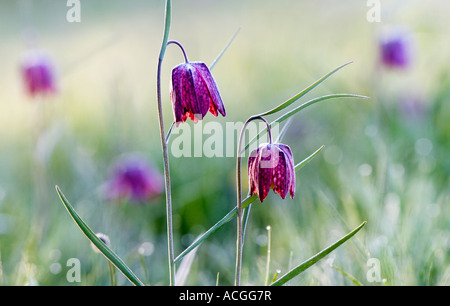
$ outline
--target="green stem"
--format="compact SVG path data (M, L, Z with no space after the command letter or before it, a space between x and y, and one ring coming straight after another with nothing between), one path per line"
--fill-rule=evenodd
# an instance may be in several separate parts
M171 286L175 284L175 265L174 260L173 237L172 207L171 194L170 174L169 165L168 151L164 127L161 97L161 67L167 45L169 35L171 20L171 0L166 0L165 15L165 25L162 44L158 62L157 73L157 95L158 113L162 150L163 150L164 168L165 183L166 203L167 229L168 251L169 273L169 283Z
M266 269L265 282L265 286L268 286L269 278L270 263L271 257L271 227L270 225L266 227L266 228L268 232L268 238L267 236L268 242L267 254Z
M237 233L236 262L235 285L240 287L240 281L242 262L243 238L242 210L242 204L241 181L241 151L242 141L244 137L245 130L247 126L251 121L256 120L261 120L266 123L269 135L269 140L272 144L271 130L270 132L269 124L263 117L259 116L252 116L245 122L242 128L238 144L237 153L237 210Z

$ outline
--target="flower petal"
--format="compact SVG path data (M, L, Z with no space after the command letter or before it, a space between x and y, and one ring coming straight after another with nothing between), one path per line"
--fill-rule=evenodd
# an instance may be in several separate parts
M283 144L279 144L279 148L284 152L286 157L287 173L289 179L288 182L288 186L291 198L294 198L295 194L296 181L295 172L295 167L292 152L289 146Z
M258 193L257 186L257 179L255 175L255 166L259 151L259 147L258 149L253 150L250 154L248 162L248 171L249 187L250 191L249 192L251 197L254 193Z
M182 70L181 84L182 100L185 107L189 113L189 117L193 120L194 116L201 115L201 109L198 103L194 85L194 79L193 74L195 73L195 69L189 64L181 64L185 66ZM201 117L197 119L202 119Z
M185 102L183 99L182 90L182 81L181 83L184 68L181 64L172 70L172 77L170 85L170 96L173 106L173 110L175 121L177 125L181 122L185 122L187 116L185 116L186 111Z
M201 62L194 62L190 64L195 67L199 72L203 79L209 91L211 99L211 103L209 109L213 115L217 116L217 110L222 114L222 116L226 116L226 112L223 103L222 99L219 92L218 87L208 67L205 63Z
M197 100L197 103L199 111L198 116L201 120L206 114L210 108L213 103L209 90L200 70L196 67L199 65L192 65L193 69L192 70L192 75L194 87L193 86Z
M274 192L279 194L284 200L288 192L290 181L290 172L288 168L287 163L288 163L286 154L283 150L279 149L277 145L274 145L273 155L274 163L273 174L272 172L273 188Z
M256 160L255 169L255 174L257 178L257 189L259 198L261 202L265 199L270 190L272 183L272 177L274 160L272 159L273 154L271 145L268 144L263 146L260 151Z

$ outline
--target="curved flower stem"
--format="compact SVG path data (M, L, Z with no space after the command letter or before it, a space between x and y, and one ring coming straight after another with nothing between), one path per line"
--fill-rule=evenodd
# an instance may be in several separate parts
M237 168L236 166L237 174L237 231L236 262L235 281L235 285L239 287L240 283L242 262L243 233L242 214L241 174L241 151L242 141L244 137L244 133L247 126L251 121L256 120L262 120L266 124L268 132L269 138L269 142L272 143L272 137L270 127L268 122L261 116L257 115L249 118L244 124L241 131L238 144L237 153Z
M160 129L161 142L163 153L165 182L166 204L167 228L168 250L169 272L169 283L171 286L175 284L175 266L174 259L173 236L172 208L171 193L170 176L168 152L163 119L161 97L161 67L167 45L171 20L171 0L166 0L165 15L165 25L162 44L158 62L157 73L157 94L158 114Z
M186 53L183 47L178 41L172 40L167 42L167 46L171 44L175 44L179 46L182 51L182 52L184 56L186 64L187 63L189 63L189 61Z

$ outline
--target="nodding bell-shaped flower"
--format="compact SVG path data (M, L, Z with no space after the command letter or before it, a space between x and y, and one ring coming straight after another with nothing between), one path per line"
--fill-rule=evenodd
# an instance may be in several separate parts
M270 189L279 194L283 200L289 191L291 198L293 198L295 194L295 173L293 157L289 146L277 143L275 144L266 144L261 145L256 149L251 152L248 163L248 175L249 179L250 195L257 194L261 203L266 197Z
M186 62L177 66L172 70L172 74L170 90L170 97L173 104L173 109L175 120L177 127L181 122L185 122L188 117L192 119L195 123L203 118L209 110L216 118L219 112L222 116L226 116L225 109L216 83L207 65L202 62L189 62L183 49L179 43L173 42L178 44L182 49L185 56Z
M49 94L56 92L56 83L55 66L50 56L42 50L30 50L24 54L21 63L21 70L26 92L33 97L39 94Z

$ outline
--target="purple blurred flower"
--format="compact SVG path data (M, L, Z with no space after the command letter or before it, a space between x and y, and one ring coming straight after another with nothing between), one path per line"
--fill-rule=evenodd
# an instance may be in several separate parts
M56 92L56 76L55 65L48 53L42 50L30 50L24 54L21 63L21 72L27 94L33 97L39 94L52 94Z
M408 67L411 65L412 59L413 44L412 35L407 29L403 28L394 28L386 30L380 38L379 42L380 56L381 63L385 66L391 68L398 68L403 69Z
M266 198L270 189L279 194L283 200L289 191L291 198L293 198L295 194L295 173L293 157L289 146L282 144L263 144L251 152L248 163L248 172L250 191L250 195L257 194L261 202Z
M143 202L157 196L163 192L164 186L163 177L161 173L139 156L135 155L130 155L119 159L114 165L111 176L106 185L106 195L108 199L128 199L137 202Z
M223 117L227 115L216 83L209 69L205 63L199 62L186 62L175 67L172 71L172 75L170 93L176 125L178 126L180 122L185 122L188 116L195 122L202 119L209 110L216 117L219 111Z

